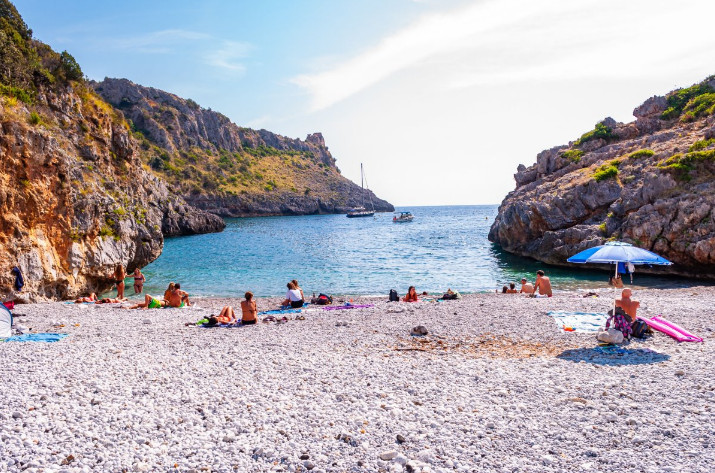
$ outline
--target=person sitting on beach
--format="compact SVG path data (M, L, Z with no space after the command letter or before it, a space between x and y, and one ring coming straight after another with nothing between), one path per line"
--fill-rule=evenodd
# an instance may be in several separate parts
M526 278L522 278L521 281L521 286L520 293L524 293L529 295L534 293L534 286L530 283L528 282Z
M146 280L145 276L142 274L139 268L135 268L133 275L134 283L134 290L135 294L141 293L143 290L143 285Z
M402 301L405 302L419 302L419 300L418 295L414 286L409 286L407 294L403 297Z
M182 290L180 283L175 283L173 291L168 294L168 298L166 298L167 294L165 294L165 298L166 306L169 307L179 308L191 305L189 299L189 294Z
M304 301L301 292L298 290L293 282L289 282L287 285L288 290L286 294L286 299L282 302L281 306L289 306L292 308L299 308L304 305Z
M631 289L623 289L621 299L617 299L615 302L615 308L622 308L627 315L630 320L630 323L633 324L636 320L636 316L637 310L640 306L640 302L631 299L632 293Z
M612 286L616 288L623 288L623 283L620 274L616 275L618 276L610 276L609 279L609 286Z
M297 290L300 292L301 298L304 302L305 300L304 293L302 289L299 285L298 281L295 279L291 281L295 286L296 290Z
M156 298L146 293L144 303L139 303L125 308L128 309L147 309L162 308L167 306L167 301Z
M533 295L536 296L537 290L538 290L539 295L543 296L552 297L552 290L550 280L545 274L543 270L538 270L536 280L534 287Z
M255 324L257 320L257 306L255 300L253 300L253 294L250 292L245 292L245 300L241 302L242 315L242 319L241 321L243 325L248 325Z
M168 300L171 294L174 290L175 288L175 284L174 282L170 282L167 288L164 293L163 300Z
M509 290L508 288L507 293L511 294L515 294L519 292L515 289L515 283L510 283L509 286Z
M85 297L81 297L77 299L74 301L76 304L97 302L97 297L95 293L91 293L90 296Z
M226 324L232 324L236 322L236 318L234 310L231 306L224 306L218 316L209 316L207 325Z

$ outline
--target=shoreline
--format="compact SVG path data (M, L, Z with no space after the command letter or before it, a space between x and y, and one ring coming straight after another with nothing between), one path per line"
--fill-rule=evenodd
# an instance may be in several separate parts
M712 366L715 295L708 286L690 288L637 290L633 296L643 302L643 315L661 315L706 339L705 343L680 344L660 333L611 352L598 351L594 334L563 332L546 313L552 310L604 311L610 307L612 290L584 299L576 291L542 299L496 294L467 295L453 302L386 303L387 298L352 297L355 304L374 304L374 308L290 313L288 322L233 328L184 326L228 304L237 305L239 298L197 298L198 307L183 309L122 310L115 307L53 303L18 305L16 322L40 331L65 331L70 336L56 343L0 343L5 362L7 407L0 428L0 457L8 471L221 471L345 472L402 471L446 472L461 471L649 471L708 471L715 458L712 433L715 370ZM424 337L410 337L410 328L422 324L430 332ZM279 297L259 299L259 311L273 308Z

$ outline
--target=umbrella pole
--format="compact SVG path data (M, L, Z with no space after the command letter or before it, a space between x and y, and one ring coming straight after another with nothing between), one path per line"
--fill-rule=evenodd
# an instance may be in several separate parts
M616 305L617 289L618 289L615 284L615 280L617 279L618 273L618 262L615 263L615 268L613 284L614 291L613 312L614 318L616 313ZM614 319L615 322L615 317Z

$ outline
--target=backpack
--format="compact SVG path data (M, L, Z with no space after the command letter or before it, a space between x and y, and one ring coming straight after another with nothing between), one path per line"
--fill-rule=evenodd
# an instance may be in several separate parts
M649 329L648 325L644 320L638 319L634 323L632 327L632 336L636 338L644 338L648 335Z
M391 289L389 293L389 302L394 302L399 301L399 296L396 290L395 289Z
M332 304L333 300L332 297L321 293L317 298L316 302L314 302L318 305L327 305Z

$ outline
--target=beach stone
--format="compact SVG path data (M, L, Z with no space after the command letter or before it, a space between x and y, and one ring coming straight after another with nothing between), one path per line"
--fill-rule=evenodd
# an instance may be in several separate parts
M405 437L400 434L397 434L396 439L397 442L401 444L405 442L407 442L406 441Z
M410 332L410 335L415 336L423 336L428 334L427 328L421 325L420 325L413 327Z
M23 414L20 412L17 411L12 413L12 418L15 419L21 419L23 418Z
M384 461L389 461L397 457L398 453L398 452L394 450L389 450L391 451L386 451L379 454L379 458Z

